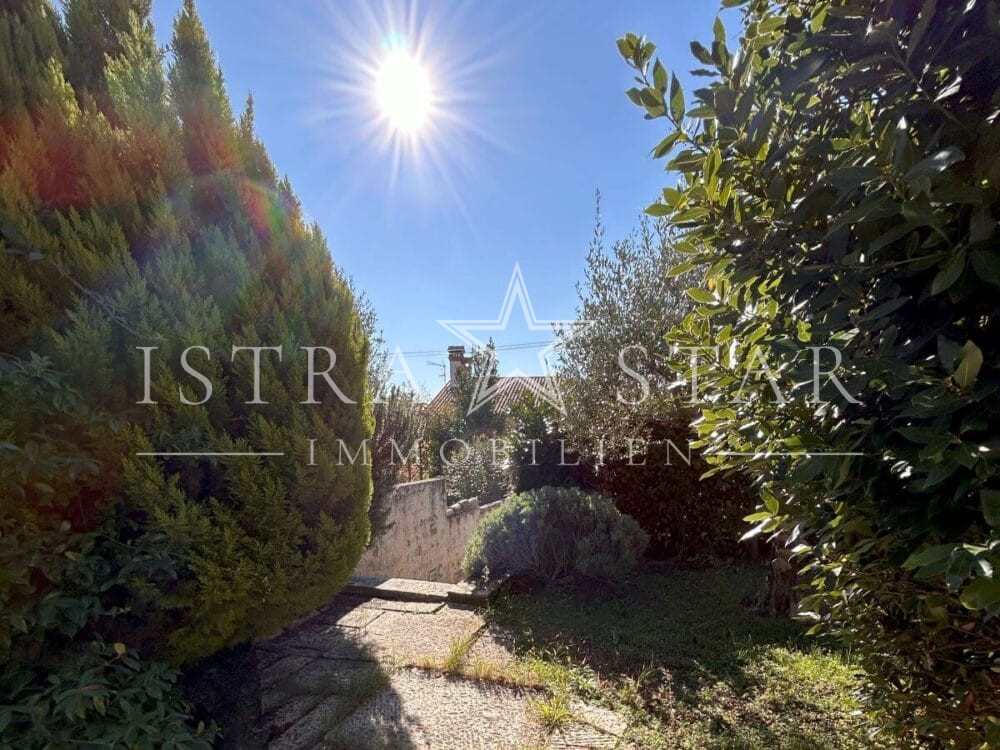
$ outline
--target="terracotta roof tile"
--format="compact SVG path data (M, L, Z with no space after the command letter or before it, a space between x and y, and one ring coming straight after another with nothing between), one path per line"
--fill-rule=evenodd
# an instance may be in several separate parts
M546 376L503 376L499 378L498 391L493 398L494 408L497 413L507 413L524 395L533 393L528 383L545 384ZM449 380L428 404L427 409L428 413L433 414L443 413L453 401L455 388L453 380Z

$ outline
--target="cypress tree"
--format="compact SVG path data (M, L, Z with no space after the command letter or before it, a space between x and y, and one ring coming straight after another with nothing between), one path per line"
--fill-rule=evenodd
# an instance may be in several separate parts
M105 76L105 62L108 57L116 57L122 54L124 38L131 34L133 19L147 19L151 8L151 0L67 0L64 4L64 15L69 57L68 77L77 95L83 97L89 95L106 112L110 113L107 84Z
M371 434L372 418L365 404L367 343L349 286L334 265L319 227L306 225L288 180L280 180L253 128L252 102L238 123L234 120L219 69L192 1L186 2L175 23L172 63L166 71L149 22L149 3L79 0L68 3L64 22L46 2L23 0L0 12L0 122L5 131L0 166L0 493L11 500L1 506L0 661L12 668L52 670L90 639L113 638L147 656L183 662L272 631L327 600L341 587L367 542L371 473L359 463L338 462L337 440L354 449ZM318 379L318 404L307 404L306 356L299 347L328 346L337 353L330 376L357 403L343 403ZM200 386L180 366L180 353L189 346L209 347L211 359L194 350L189 361L210 379L215 395L200 406L181 402L180 391L200 399ZM145 451L281 451L279 457L137 457ZM281 358L263 351L260 378L263 404L255 404L252 352L231 355L232 346L283 346ZM150 404L144 405L143 354L136 347L157 347L151 358ZM320 350L316 369L328 365Z
M46 0L8 0L0 10L0 100L5 116L0 126L6 128L8 117L25 114L37 106L46 82L45 70L52 59L61 66L65 59L62 43L64 35L54 11ZM4 154L5 144L0 141L0 157Z

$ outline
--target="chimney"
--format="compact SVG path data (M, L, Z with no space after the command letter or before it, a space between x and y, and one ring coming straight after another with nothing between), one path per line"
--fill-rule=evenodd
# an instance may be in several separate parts
M465 349L464 345L454 345L448 347L449 373L449 379L454 380L460 370L464 370L468 361L465 355Z

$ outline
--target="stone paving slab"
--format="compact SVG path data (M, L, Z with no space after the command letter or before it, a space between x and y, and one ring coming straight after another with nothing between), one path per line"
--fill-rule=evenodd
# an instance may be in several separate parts
M471 664L478 660L501 666L507 666L515 661L514 646L514 638L512 633L504 629L488 626L483 629L476 641L470 649L467 656L467 662Z
M555 730L551 736L547 738L546 750L615 750L621 747L619 739L613 736L603 733L588 725L580 723L575 724Z
M349 593L410 601L441 602L447 601L448 595L453 586L447 583L399 578L352 577L345 587L345 591Z
M430 617L423 614L390 610L377 612L377 616L371 616L372 609L355 618L348 618L349 625L329 625L322 629L311 629L301 634L284 636L279 647L286 656L284 664L294 669L304 666L302 659L322 657L334 659L378 660L388 662L409 662L444 658L455 642L473 635L482 627L482 619L473 612L444 606ZM282 661L265 669L267 680L273 679L272 672L280 670Z
M335 624L339 627L360 628L364 628L381 615L384 610L380 608L362 606L352 610L338 619Z
M539 744L542 739L541 730L534 721L528 702L531 693L519 689L446 677L421 670L401 670L392 676L389 685L344 721L329 739L326 747L337 750L405 750L411 748L443 750L517 750Z
M433 664L447 656L456 642L475 637L465 664L481 659L500 666L514 662L514 635L506 630L485 627L481 615L470 607L442 602L418 602L343 595L281 634L257 645L261 687L261 733L270 740L269 750L304 750L316 748L456 750L545 748L576 750L622 747L620 738L628 727L615 712L575 700L569 706L577 721L547 737L537 722L531 699L546 695L541 691L443 675L430 669L404 666Z
M345 700L344 696L334 695L324 699L277 738L269 744L268 750L304 750L323 747L324 738L330 727L330 717L335 715L339 707Z
M415 614L390 611L385 612L368 626L360 639L381 658L399 661L434 660L442 659L447 656L454 643L472 636L483 626L482 618L472 612L446 607L429 618Z
M274 709L268 716L267 723L269 734L280 739L287 731L293 725L316 708L318 704L324 700L323 696L313 695L302 695L292 696L274 693L273 696L280 696L276 702L272 697L270 703L275 704ZM288 743L295 738L295 734L285 738L284 742Z
M615 712L605 708L581 701L571 700L569 704L569 708L574 717L584 722L606 734L616 737L620 737L626 732L628 725L625 719Z
M337 720L350 712L356 704L358 693L381 669L373 662L346 662L318 658L263 691L261 701L269 736L273 737L270 747L282 750L319 747L323 736L335 725Z
M345 587L344 592L351 595L417 602L446 602L476 606L483 606L494 598L504 583L503 579L482 584L463 581L456 583L448 583L399 578L385 578L352 576Z
M485 583L464 581L454 584L448 594L448 600L453 603L477 606L485 606L496 596L501 588L506 583L506 578Z
M287 655L259 672L261 688L266 691L268 687L274 683L287 679L316 658L315 654L305 655Z

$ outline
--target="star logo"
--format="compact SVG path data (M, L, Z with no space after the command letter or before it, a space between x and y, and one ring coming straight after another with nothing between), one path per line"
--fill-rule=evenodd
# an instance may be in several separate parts
M524 378L525 385L536 397L544 400L565 415L566 411L552 361L557 348L567 340L589 326L589 322L572 320L541 320L536 317L519 264L515 265L498 318L491 320L438 320L437 322L472 348L488 352L488 358L477 380L472 399L467 413L471 414L495 398L503 388L503 379L490 385L489 378L496 360L496 354L472 332L493 332L506 331L515 303L519 303L529 330L538 331L559 332L559 338L536 353L544 375L544 380L529 376L518 368L504 377L517 377Z

